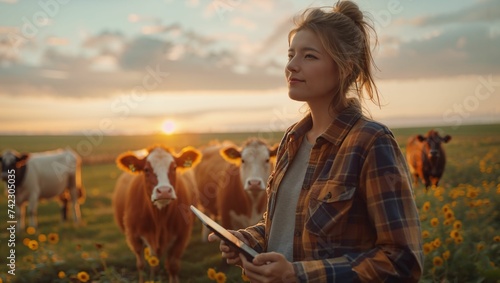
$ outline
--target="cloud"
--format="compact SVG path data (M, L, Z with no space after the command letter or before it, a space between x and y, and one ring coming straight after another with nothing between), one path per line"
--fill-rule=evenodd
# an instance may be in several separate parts
M70 53L61 51L63 46L46 46L40 57L40 66L32 65L10 58L0 57L0 60L9 61L11 66L0 68L0 95L34 95L39 94L69 97L102 97L132 92L134 88L143 86L145 81L154 87L149 91L220 90L259 90L270 89L282 86L282 75L269 74L268 68L274 64L247 65L239 61L237 50L223 49L213 44L217 43L213 38L198 34L192 31L183 31L177 40L151 36L139 36L129 40L117 32L105 32L86 38L80 47L89 52ZM155 81L160 73L161 81Z
M461 23L486 22L494 22L500 20L500 6L497 0L485 0L476 2L476 4L452 13L422 17L413 19L413 22L421 26L438 25L442 24L455 23Z
M267 18L276 9L286 8L285 1L260 1L243 2L225 14L227 23L239 27L216 33L206 34L188 29L176 20L163 25L157 18L130 14L129 21L139 25L136 35L114 30L106 30L85 36L80 43L71 38L51 33L38 41L30 41L36 51L11 53L8 35L15 32L12 27L0 26L0 95L33 95L41 93L54 96L83 97L103 97L131 92L135 87L140 86L155 72L166 74L151 91L167 93L171 91L266 90L284 87L283 69L286 62L287 34L293 25L287 9L271 19ZM500 61L496 47L500 45L500 29L496 30L483 22L492 20L500 13L493 1L482 1L466 9L444 15L419 18L419 26L412 25L404 38L394 34L383 35L376 61L381 71L377 76L383 79L409 79L482 74L497 74ZM200 0L198 9L202 12L206 5L214 5L221 1L213 1L208 4ZM242 26L260 31L265 23L267 28L264 33L247 32ZM249 14L262 10L258 16ZM29 47L25 43L22 52ZM78 49L69 49L78 44ZM443 23L455 23L450 26ZM260 15L267 20L260 20Z
M382 55L376 59L378 67L382 70L381 77L391 79L403 79L428 78L448 76L494 74L499 74L500 59L496 46L500 46L500 37L492 37L489 28L485 26L472 25L470 26L462 26L446 30L425 38L412 40L407 42L402 42L389 52Z

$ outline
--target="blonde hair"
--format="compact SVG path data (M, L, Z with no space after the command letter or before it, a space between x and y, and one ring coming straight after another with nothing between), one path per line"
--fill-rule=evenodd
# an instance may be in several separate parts
M338 1L333 8L328 7L329 11L324 8L309 8L293 20L296 27L289 32L288 39L289 44L296 33L301 30L309 30L315 33L319 38L323 46L334 61L338 67L340 80L339 89L332 99L331 106L334 111L338 112L350 106L354 106L361 110L361 102L363 101L365 92L368 99L380 107L380 102L377 88L374 81L372 68L376 68L370 47L370 36L371 31L375 37L375 44L377 43L377 39L375 31L372 25L366 20L356 4L350 1ZM354 93L354 97L348 96Z

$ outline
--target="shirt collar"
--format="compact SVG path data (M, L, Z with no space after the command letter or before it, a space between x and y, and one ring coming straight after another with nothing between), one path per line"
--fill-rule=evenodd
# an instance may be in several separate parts
M318 139L323 138L329 142L337 146L342 142L347 134L362 115L361 111L354 107L348 107L341 112L332 122L324 133L320 135ZM288 136L288 141L294 141L302 138L311 129L312 125L312 118L310 114L306 115L306 116L293 126Z

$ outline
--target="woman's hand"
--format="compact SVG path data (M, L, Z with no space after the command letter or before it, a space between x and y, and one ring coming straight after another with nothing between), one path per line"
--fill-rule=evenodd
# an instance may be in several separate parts
M219 248L222 253L222 258L225 258L227 263L230 264L241 266L241 261L239 256L239 252L235 250L229 246L222 240L216 235L214 233L210 233L207 240L211 242L219 240L220 242ZM228 230L229 232L245 243L248 244L248 242L241 233L233 230Z
M250 279L252 283L265 283L282 282L286 283L297 282L294 269L292 263L286 260L286 258L281 254L273 252L268 253L261 253L254 258L253 262L249 262L244 255L240 254L241 265L244 270L246 276Z

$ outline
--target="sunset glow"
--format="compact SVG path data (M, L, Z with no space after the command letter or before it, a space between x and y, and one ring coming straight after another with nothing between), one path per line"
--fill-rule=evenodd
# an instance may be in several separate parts
M176 129L176 126L174 121L169 119L167 120L165 120L162 124L162 132L167 135L170 135L174 133Z

